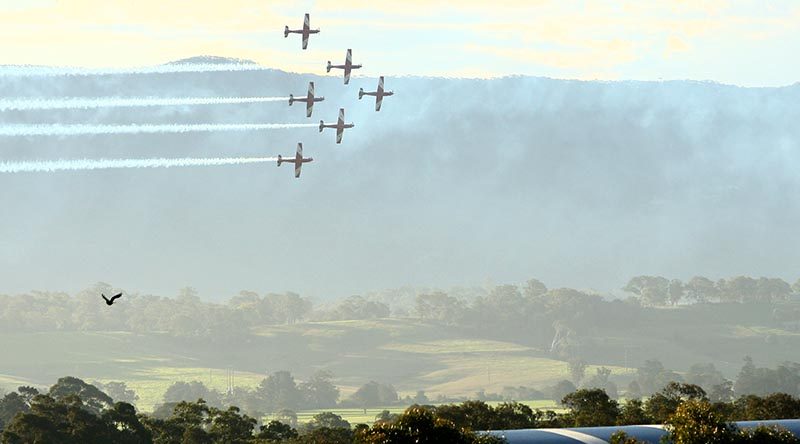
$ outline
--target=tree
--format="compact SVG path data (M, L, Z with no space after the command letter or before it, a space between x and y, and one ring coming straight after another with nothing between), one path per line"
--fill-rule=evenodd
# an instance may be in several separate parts
M210 414L210 426L208 430L209 434L215 442L229 444L250 444L257 421L257 420L246 415L241 415L238 407L232 406L225 410L211 409Z
M68 376L60 378L49 390L49 395L57 400L62 400L70 396L78 396L81 400L85 408L97 415L103 410L111 407L114 403L113 399L93 385L89 384L78 378Z
M695 276L689 280L686 286L687 297L692 300L698 303L703 303L718 298L718 290L713 281L707 278L700 276Z
M302 398L303 408L312 409L330 408L336 406L339 396L339 390L332 382L332 373L322 370L315 373L309 380L298 385L298 389Z
M272 374L261 382L256 391L265 404L268 411L273 412L282 409L288 409L297 410L302 399L300 392L291 373L287 371L279 371Z
M693 399L681 403L673 414L667 418L666 424L672 444L728 444L733 442L734 436L734 429L725 422L707 401Z
M491 406L482 401L466 401L460 404L455 404L441 405L435 408L435 413L436 417L446 420L459 428L464 428L474 430L489 430L501 428L497 416Z
M450 325L457 323L463 316L466 309L462 301L443 292L436 292L428 294L421 294L416 297L415 304L415 310L420 319L424 319L438 321Z
M634 425L649 424L654 421L645 413L644 404L640 399L628 399L620 409L620 413L617 419L617 425Z
M744 276L738 276L727 280L721 280L718 284L722 299L728 302L743 302L753 300L757 289L757 282L752 278Z
M626 397L629 399L640 399L642 396L642 392L639 384L636 380L632 380L628 385L626 392Z
M645 404L645 411L648 416L658 423L662 423L677 410L678 406L683 402L689 400L700 400L707 401L706 393L702 388L696 385L683 383L671 382L663 389L649 398Z
M137 435L145 430L135 425L118 429L103 417L91 413L90 408L82 403L77 395L71 394L59 399L46 395L36 395L31 402L30 411L18 414L5 429L2 436L4 443L49 443L70 444L131 443L148 443L148 435ZM132 406L126 405L122 413L131 412ZM131 425L131 422L124 421L121 423ZM135 423L135 419L130 419Z
M387 406L396 403L398 399L397 393L393 386L385 384L381 384L374 381L370 381L359 388L351 397L351 401L357 405L362 407L377 406Z
M395 423L377 423L371 428L359 430L355 441L360 444L407 443L430 444L442 443L455 444L500 444L503 440L490 436L478 436L471 432L459 428L451 422L435 415L430 409L418 406L411 406L401 415Z
M220 405L220 397L219 393L206 387L202 382L198 381L185 382L179 381L172 384L166 391L164 395L164 401L167 403L175 403L183 401L193 401L198 399L202 399L212 405Z
M278 442L293 439L298 437L297 431L287 424L281 423L283 422L273 420L260 428L260 432L256 437L271 442Z
M787 419L800 417L800 400L784 393L774 393L763 398L755 395L742 396L734 402L734 418L737 420L762 420Z
M128 388L125 382L116 382L112 381L104 384L99 382L95 382L94 385L109 396L115 401L131 404L135 403L139 398L135 391Z
M332 429L339 428L350 429L351 427L350 423L337 414L330 412L323 412L313 416L306 425L308 430L312 430L322 428L327 428Z
M623 290L638 295L645 304L655 306L664 305L668 298L669 290L669 280L663 277L657 276L636 276L630 280Z
M618 390L616 385L610 378L612 371L606 367L596 368L595 374L584 383L584 388L598 388L604 391L613 399L617 398L618 394Z
M573 419L575 427L608 426L616 424L619 413L619 408L617 402L613 400L601 389L581 389L567 395L562 399L561 403L571 410L571 418Z
M723 374L718 370L716 368L712 362L707 364L695 364L691 366L685 376L685 379L687 383L698 385L708 392L712 387L723 384L727 381Z
M395 413L392 413L388 410L383 410L375 416L375 422L393 423L401 416Z
M10 424L15 415L19 413L24 413L30 410L29 402L26 397L15 392L12 392L5 395L0 401L0 425L5 425Z
M567 380L563 380L558 382L555 386L551 388L551 397L555 402L560 404L565 396L576 391L575 385L571 382Z
M685 291L685 287L682 281L678 279L673 279L668 283L667 298L668 302L673 306L678 304L684 297Z
M575 358L569 361L569 369L572 380L575 385L579 385L582 379L584 378L586 369L588 365L584 360Z
M102 415L102 420L118 432L115 443L124 444L145 444L152 443L152 434L140 420L133 405L125 402L117 402L109 409L104 411Z
M547 293L548 289L545 284L540 281L536 279L529 279L523 289L523 295L528 299L532 299L537 298Z
M384 318L390 316L390 310L389 306L381 302L368 300L360 296L351 296L338 304L334 311L335 315L335 319L342 320L354 320L365 319Z
M763 425L739 431L735 441L736 444L800 444L800 439L787 430L777 426L771 427Z
M609 441L610 444L647 444L647 442L639 440L633 437L628 436L625 432L620 430L612 434Z

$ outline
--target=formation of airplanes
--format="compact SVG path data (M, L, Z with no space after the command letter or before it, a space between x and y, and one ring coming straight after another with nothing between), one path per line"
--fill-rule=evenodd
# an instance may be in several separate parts
M296 97L292 94L289 95L289 106L297 102L304 102L306 106L306 117L310 118L313 113L314 103L324 101L324 97L315 95L315 89L314 82L309 82L307 93L305 97ZM336 129L336 143L341 144L343 137L344 130L354 128L354 123L345 123L345 109L340 107L338 118L336 123L327 124L320 119L319 128L320 133L326 128ZM359 69L364 65L353 63L352 49L347 49L344 65L333 65L331 61L327 61L326 72L330 73L331 69L343 69L344 85L348 85L350 81L352 70ZM380 111L384 97L393 96L393 91L386 91L384 85L384 77L380 76L376 91L366 91L359 87L358 97L359 101L365 96L375 96L375 112ZM288 37L292 33L302 35L302 49L306 50L308 46L309 35L320 33L320 29L310 29L310 14L305 14L302 29L292 30L287 24L284 29L284 38ZM303 157L303 144L299 142L294 158L285 158L279 155L277 161L278 167L283 163L295 163L295 177L299 179L303 163L313 162L313 157Z

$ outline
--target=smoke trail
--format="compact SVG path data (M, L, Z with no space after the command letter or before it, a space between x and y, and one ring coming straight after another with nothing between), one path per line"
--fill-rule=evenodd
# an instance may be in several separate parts
M206 166L241 165L246 164L272 162L277 161L277 157L239 157L237 158L161 158L139 159L100 159L94 160L90 159L70 160L42 161L7 162L0 163L0 173L52 172L63 171L95 170L108 169L141 168L160 168Z
M13 99L0 99L0 111L17 110L42 110L65 109L84 109L106 107L135 107L158 106L201 105L235 104L252 103L279 102L288 101L288 97L190 97L170 98L148 97L98 97L96 98L74 98L52 99L23 98Z
M144 67L120 68L94 68L27 66L0 66L0 76L11 77L33 77L74 76L110 75L133 74L157 74L203 72L225 72L266 70L267 68L254 64L199 64L186 64L164 65Z
M76 124L72 125L56 124L13 124L0 126L0 136L58 136L91 135L132 134L159 133L209 132L216 131L243 131L277 129L308 128L317 127L318 125L308 123L300 124L282 124L271 123L267 124L152 124L130 125L96 125Z

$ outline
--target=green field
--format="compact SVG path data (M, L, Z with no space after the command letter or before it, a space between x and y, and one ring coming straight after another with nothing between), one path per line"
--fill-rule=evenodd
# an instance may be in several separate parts
M365 321L314 322L255 328L249 338L230 341L171 337L160 333L93 332L5 333L1 335L0 391L13 389L22 384L46 388L59 377L69 375L91 382L125 381L140 397L136 407L148 412L161 402L166 389L176 381L199 381L223 393L228 387L228 369L235 371L235 386L253 388L270 373L288 369L299 382L319 370L330 370L344 400L361 385L372 380L393 385L402 396L414 395L417 390L424 390L429 399L467 397L475 398L476 392L499 393L507 386L525 386L542 390L569 376L567 363L525 343L469 337L455 329L414 319L378 319ZM800 342L800 334L756 325L723 324L721 320L702 322L680 317L679 309L664 312L676 319L651 325L648 336L625 337L615 331L597 332L593 338L595 346L585 351L586 358L591 364L585 373L591 376L599 365L612 369L612 378L624 384L634 372L633 368L647 359L657 358L679 370L697 362L714 362L733 377L740 367L742 346L762 365L767 365L766 355L779 362L792 359L792 352ZM381 409L358 410L344 409L341 414L353 422L371 421ZM314 412L301 412L301 418L313 416ZM400 411L403 407L391 407L389 411ZM713 348L703 341L714 341Z

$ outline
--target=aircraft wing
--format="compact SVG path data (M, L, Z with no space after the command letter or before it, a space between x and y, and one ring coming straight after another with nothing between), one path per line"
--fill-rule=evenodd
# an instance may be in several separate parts
M376 100L375 111L380 111L382 103L382 100L383 98L381 94L377 94L379 95L376 95Z
M346 64L352 64L352 50L350 49L347 50L346 59Z
M336 138L336 143L341 143L343 135L344 130L342 127L338 127L337 129Z
M302 165L302 162L298 162L296 163L295 164L295 177L298 178L300 177Z
M350 69L349 65L347 65L344 70L344 84L349 84L350 77L351 73L351 69Z
M379 79L377 92L380 96L384 91L384 78L382 75Z
M304 16L304 22L303 27L305 31L308 31L310 28L310 14L306 13Z
M303 153L303 147L301 142L300 141L297 145L297 147L296 156L301 159L302 159Z
M309 37L309 34L304 32L302 38L302 48L303 50L307 49Z
M308 99L306 103L307 113L307 117L311 117L313 109L314 97L314 82L309 82L307 99Z
M345 115L344 108L340 108L339 112L338 121L338 126L341 127L344 125Z

